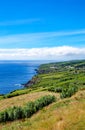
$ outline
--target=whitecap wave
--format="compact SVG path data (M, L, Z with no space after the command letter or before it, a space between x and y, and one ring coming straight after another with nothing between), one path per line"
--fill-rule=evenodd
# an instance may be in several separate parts
M23 86L20 84L15 84L15 86Z

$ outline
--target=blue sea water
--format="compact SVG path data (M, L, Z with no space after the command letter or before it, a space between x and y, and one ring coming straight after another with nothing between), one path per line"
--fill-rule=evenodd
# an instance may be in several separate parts
M24 87L20 84L23 84L29 81L36 73L35 69L37 69L41 63L41 61L0 61L0 94L6 94L17 89L20 89Z

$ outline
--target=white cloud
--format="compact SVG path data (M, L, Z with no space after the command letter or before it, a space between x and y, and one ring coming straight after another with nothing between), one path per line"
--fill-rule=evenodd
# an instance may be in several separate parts
M39 48L23 49L0 49L0 60L58 60L56 61L65 60L80 59L85 59L85 48L79 48L68 46L61 46L59 47L55 47L49 48L47 47L43 48Z
M79 42L77 41L83 41L81 40L85 41L85 36L81 37L78 36L81 35L85 35L85 29L81 30L67 31L55 32L48 32L34 33L19 34L12 35L0 36L0 45L2 44L6 44L11 45L9 44L13 45L14 43L17 44L16 46L23 44L23 45L28 44L26 45L31 44L36 44L41 43L43 42L41 41L45 41L42 43L48 43L52 40L53 42L53 39L57 38L54 44L55 44L60 40L64 38L65 41L65 37L68 41L68 38L66 37L71 36L73 36L73 40L72 37L70 39L69 37L70 41L74 42L73 41L77 42L75 41ZM77 36L77 37L74 36L78 35Z
M11 21L0 21L0 26L6 26L17 25L28 24L36 22L39 22L41 20L37 18L32 18L34 19L24 19Z

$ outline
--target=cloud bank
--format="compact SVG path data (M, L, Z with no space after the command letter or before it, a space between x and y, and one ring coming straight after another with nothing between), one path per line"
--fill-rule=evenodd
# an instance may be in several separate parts
M38 48L24 49L26 48L20 49L0 49L0 60L54 60L59 61L66 60L81 59L85 59L85 48L80 48L69 46L61 46L57 47L50 47Z

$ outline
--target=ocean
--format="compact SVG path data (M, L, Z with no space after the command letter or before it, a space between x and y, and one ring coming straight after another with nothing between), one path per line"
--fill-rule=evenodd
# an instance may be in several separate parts
M23 88L23 85L21 84L24 84L28 82L36 73L35 69L37 69L42 62L40 61L0 61L0 94L6 94L11 92L12 91Z

